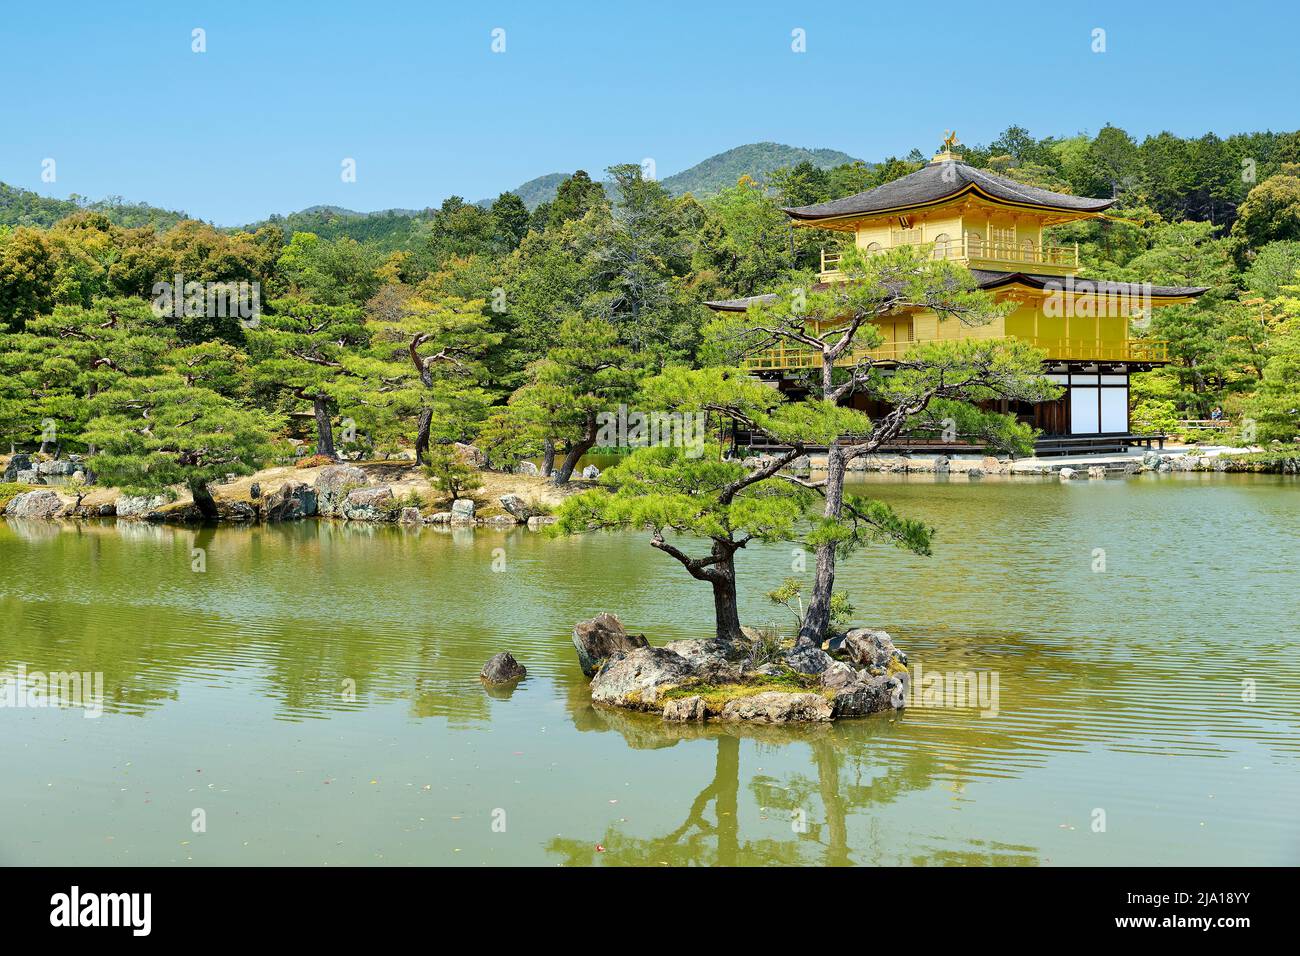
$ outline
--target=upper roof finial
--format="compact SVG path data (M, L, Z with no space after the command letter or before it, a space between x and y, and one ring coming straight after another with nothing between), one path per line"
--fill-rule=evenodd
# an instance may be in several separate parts
M959 161L961 157L953 151L956 146L960 144L955 131L947 130L941 151L935 154L931 161L932 164Z

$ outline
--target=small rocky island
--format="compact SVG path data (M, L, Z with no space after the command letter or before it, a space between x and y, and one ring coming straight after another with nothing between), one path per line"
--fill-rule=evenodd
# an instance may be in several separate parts
M907 659L884 630L855 628L830 640L824 648L805 645L789 646L756 629L744 628L736 639L719 638L680 640L656 648L642 635L631 635L615 615L603 613L574 627L573 639L584 673L591 678L592 703L658 714L668 721L747 721L772 724L806 721L827 721L901 709L906 701Z

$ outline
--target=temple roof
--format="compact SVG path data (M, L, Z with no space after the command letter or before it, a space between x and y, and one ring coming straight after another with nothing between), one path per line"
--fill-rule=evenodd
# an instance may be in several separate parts
M784 212L798 220L814 220L859 215L873 215L936 203L969 191L977 191L997 201L1018 205L1026 205L1068 212L1089 213L1099 212L1114 205L1115 199L1096 199L1066 195L1024 184L1005 177L975 168L961 161L932 163L913 173L870 190L837 200L805 206L783 208Z
M1139 298L1145 296L1155 299L1179 298L1194 298L1207 291L1208 287L1159 286L1094 279L1015 272L1003 272L979 269L971 269L980 289L992 289L1016 283L1040 290L1047 287L1077 294L1103 294ZM752 303L770 302L776 299L775 293L735 299L707 301L703 304L716 311L744 312ZM812 286L812 291L822 291L830 287L831 283L820 282Z

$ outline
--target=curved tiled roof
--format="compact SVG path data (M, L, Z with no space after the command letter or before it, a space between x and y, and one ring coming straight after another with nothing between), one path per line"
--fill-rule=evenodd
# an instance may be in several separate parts
M944 161L932 163L915 172L871 190L833 201L798 207L787 207L782 210L797 220L813 220L863 214L875 214L937 202L975 188L996 200L1072 212L1099 212L1113 205L1115 201L1066 195L1024 184L1008 178L975 168L961 161Z
M1051 286L1054 290L1059 286L1061 291L1083 294L1126 295L1132 297L1169 298L1194 298L1207 291L1208 287L1161 286L1064 276L972 269L978 288L991 289L1010 284L1020 284L1039 289ZM716 311L744 312L753 303L775 301L775 293L735 299L707 301L703 304ZM821 291L828 287L829 283L818 283L812 287L813 291Z
M1154 298L1179 298L1196 297L1208 291L1208 287L1159 286L1143 283L1134 283L1084 278L1072 276L1047 275L1019 272L1001 272L978 269L971 269L980 289L989 289L1016 283L1040 289L1050 286L1055 290L1084 294L1125 295L1135 297L1146 296Z

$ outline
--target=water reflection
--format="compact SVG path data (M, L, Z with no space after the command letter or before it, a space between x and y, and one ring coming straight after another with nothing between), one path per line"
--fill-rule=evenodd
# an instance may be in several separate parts
M1294 521L1296 484L1196 476L1199 484L1094 482L1083 486L875 482L870 491L941 528L934 560L867 551L845 566L842 580L864 621L884 626L925 670L999 673L999 715L982 718L977 710L911 708L906 714L804 729L666 725L656 717L592 708L568 638L574 620L611 608L658 643L709 631L708 598L634 534L557 541L523 531L409 529L315 522L269 527L181 528L147 523L0 521L0 668L104 673L106 718L70 727L55 716L0 712L0 754L19 766L49 752L65 767L93 762L107 734L121 751L175 747L179 727L270 780L289 754L367 783L391 763L456 798L446 816L488 812L513 791L543 811L534 831L514 832L510 862L799 864L1116 862L1293 862L1300 857L1294 802L1300 791L1300 658L1295 657L1300 534ZM87 800L120 791L113 779L88 773L81 790L33 795L22 773L0 784L0 811L95 819ZM756 547L746 558L742 615L761 622L772 615L761 596L789 573L788 550ZM578 810L580 794L636 783L655 799L627 820ZM528 667L528 679L511 689L486 689L477 678L485 659L507 649ZM314 809L345 835L359 810L325 788ZM426 812L376 795L369 820L402 820L405 835ZM487 832L477 842L438 817L436 839L491 860ZM1116 839L1088 839L1087 815L1095 806L1111 807ZM261 783L247 799L296 807L276 783ZM422 860L420 844L404 842L387 856ZM1095 547L1109 556L1105 575L1088 569ZM547 754L535 769L519 769L523 751ZM1245 678L1257 683L1254 699L1242 696ZM191 570L197 548L207 570Z

